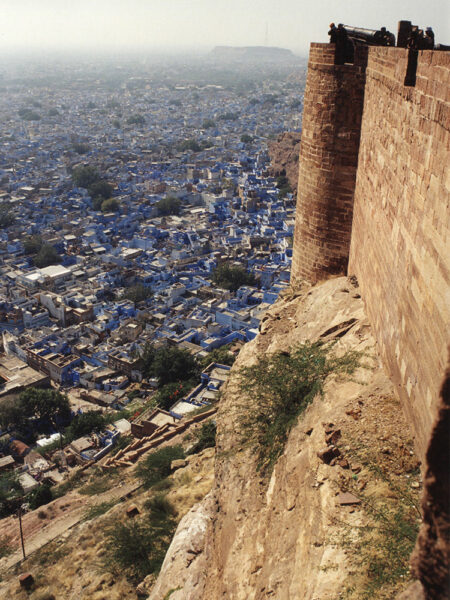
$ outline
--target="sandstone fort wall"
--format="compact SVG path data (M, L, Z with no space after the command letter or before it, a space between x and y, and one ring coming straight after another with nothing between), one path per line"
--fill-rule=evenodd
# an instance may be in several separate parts
M311 44L305 93L299 169L299 180L293 262L291 277L318 280L328 273L345 273L348 261L352 219L353 197L356 177L365 81L364 66L355 61L354 65L334 65L334 46L321 44ZM363 61L366 48L362 48L363 54Z
M370 320L385 364L414 427L419 448L423 456L436 413L440 386L446 369L450 316L450 212L449 208L450 186L450 110L450 52L425 51L419 52L415 86L404 86L408 51L399 48L371 48L366 73L365 97L355 195L349 273L357 276Z
M450 254L449 250L450 144L450 52L419 51L415 76L411 80L411 63L407 78L408 49L370 47L366 69L362 60L359 65L333 65L333 45L312 44L305 94L292 280L308 279L316 281L332 274L345 272L358 278L368 315L375 333L381 354L416 433L418 450L423 457L435 416L440 386L446 368L450 317Z

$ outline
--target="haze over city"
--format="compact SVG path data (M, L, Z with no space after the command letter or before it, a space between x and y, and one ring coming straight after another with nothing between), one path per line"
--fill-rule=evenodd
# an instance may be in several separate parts
M126 3L119 0L80 0L75 3L69 0L20 0L2 0L2 28L0 34L0 52L50 50L70 51L77 50L104 52L117 51L206 51L217 45L268 45L286 47L298 53L306 53L311 41L327 42L327 27L330 21L371 28L386 27L396 34L398 20L407 19L423 27L433 26L438 41L445 43L450 41L449 9L447 0L436 0L427 3L417 0L392 2L387 0L372 3L350 0L344 3L338 0L321 0L311 3L304 0L249 0L244 3L237 0L219 0L213 3L202 0L130 0Z

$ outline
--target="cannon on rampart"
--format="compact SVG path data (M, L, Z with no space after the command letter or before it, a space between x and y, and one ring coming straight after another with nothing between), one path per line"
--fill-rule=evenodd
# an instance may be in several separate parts
M347 35L355 44L377 46L395 46L395 35L388 31L383 27L379 30L356 27L344 25Z

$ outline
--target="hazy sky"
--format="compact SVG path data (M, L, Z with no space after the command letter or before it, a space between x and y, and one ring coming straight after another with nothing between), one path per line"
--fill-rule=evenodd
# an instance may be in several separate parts
M22 49L29 50L40 48L44 50L58 48L66 50L82 48L89 50L94 48L123 50L128 49L208 49L216 45L265 45L267 26L269 45L286 47L298 52L305 52L311 41L328 41L326 33L330 21L379 29L383 25L396 34L398 20L407 19L422 27L431 26L435 29L436 40L450 45L450 2L446 0L0 0L0 50Z

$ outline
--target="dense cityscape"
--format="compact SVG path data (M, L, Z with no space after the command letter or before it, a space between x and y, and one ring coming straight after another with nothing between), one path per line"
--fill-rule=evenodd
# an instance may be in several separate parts
M305 63L293 57L272 63L204 61L181 62L67 63L15 65L3 69L0 100L2 152L0 158L0 325L4 353L0 356L1 470L16 469L24 495L43 485L61 483L68 475L68 467L105 457L122 439L121 448L132 439L169 425L173 427L217 401L218 391L240 346L256 336L262 315L288 285L295 207L294 191L283 173L276 178L270 169L268 143L284 131L299 131ZM32 410L39 392L47 405L51 395L56 405L55 412ZM164 375L177 360L184 361L182 372ZM82 418L91 410L102 411L103 420ZM154 357L166 357L159 372ZM28 415L16 415L19 405ZM5 499L3 513L10 512Z

